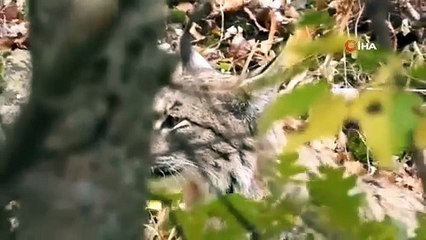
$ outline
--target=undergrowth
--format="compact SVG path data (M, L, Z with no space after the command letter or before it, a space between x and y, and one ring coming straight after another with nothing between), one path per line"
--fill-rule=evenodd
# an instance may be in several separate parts
M318 80L298 88L288 94L281 96L267 108L259 122L260 134L264 134L275 121L289 117L308 116L309 126L303 131L288 135L288 142L278 162L270 166L268 185L272 194L263 201L254 201L235 194L230 194L205 204L199 205L190 211L184 211L178 207L179 196L175 196L168 201L173 216L172 227L177 226L177 232L188 240L211 239L245 239L248 235L255 239L278 239L285 232L290 233L299 226L303 226L305 234L302 239L408 239L403 228L389 218L379 221L361 219L359 209L365 202L365 196L361 194L348 194L356 185L356 176L345 177L343 168L320 167L320 176L314 176L308 181L307 186L310 198L306 204L290 197L283 198L279 189L283 185L296 181L291 177L306 172L305 168L296 164L298 147L307 142L326 136L336 136L347 120L357 121L361 130L350 133L348 147L356 159L366 164L366 160L374 162L381 169L391 169L393 165L392 157L415 148L422 149L426 148L426 116L421 107L425 100L415 92L405 90L424 86L426 75L426 66L419 56L404 53L398 54L385 51L359 51L352 55L344 52L343 47L348 37L329 27L332 20L325 14L316 12L307 15L300 21L297 29L301 31L322 29L326 34L302 42L289 39L284 49L288 56L282 64L289 68L284 71L289 77L308 69L317 69L321 66L315 59L331 56L337 64L335 68L340 69L342 56L353 71L344 73L353 78L368 76L372 79L364 79L361 88L371 87L377 90L362 91L359 97L349 102L342 97L331 94L330 89L333 84L340 83L347 84L347 78L342 78L342 74L335 74L330 77L322 75ZM418 215L419 226L413 239L426 239L426 216ZM205 228L213 217L221 220L220 228ZM241 216L237 217L223 204L224 199L235 207ZM297 71L293 70L301 66L304 68ZM288 67L289 62L295 63ZM292 37L297 38L297 33Z

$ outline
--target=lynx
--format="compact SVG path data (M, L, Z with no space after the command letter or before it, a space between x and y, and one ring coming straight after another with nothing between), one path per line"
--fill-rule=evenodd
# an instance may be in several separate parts
M254 98L243 93L229 90L220 90L220 88L233 82L237 77L218 73L212 69L202 69L195 73L189 73L175 74L172 85L164 88L156 97L154 101L154 110L157 114L158 118L154 125L152 144L152 152L155 158L152 170L153 175L161 177L173 176L177 180L181 178L185 179L196 178L210 183L206 192L233 193L240 193L246 196L256 198L261 197L263 191L256 179L256 146L254 139L256 131L256 121L263 106L267 101L268 95L274 94L272 89Z

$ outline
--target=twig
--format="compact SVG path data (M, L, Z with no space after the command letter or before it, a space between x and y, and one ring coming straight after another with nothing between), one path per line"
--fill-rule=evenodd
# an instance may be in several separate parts
M256 41L254 45L251 50L251 51L248 56L243 67L241 74L238 81L237 82L237 86L238 86L245 80L248 75L248 70L247 72L250 63L254 55L258 48L259 41Z
M221 2L219 3L220 7L221 20L221 24L220 35L219 41L218 41L216 46L214 47L215 49L219 48L221 44L224 39L224 30L225 32L224 26L224 22L225 20L224 15L223 2Z
M361 17L364 11L365 4L361 4L363 5L361 7L355 23L355 37L358 37L358 25Z

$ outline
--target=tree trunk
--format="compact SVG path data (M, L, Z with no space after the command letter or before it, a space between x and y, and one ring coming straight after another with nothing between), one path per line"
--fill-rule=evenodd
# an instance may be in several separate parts
M169 80L175 61L157 49L157 38L163 27L162 1L152 0L106 0L102 1L60 0L29 0L31 27L30 31L31 61L22 68L32 71L30 95L27 103L22 106L20 113L10 126L4 126L6 140L1 147L0 170L0 200L3 207L11 199L19 200L20 206L18 213L20 225L14 236L10 234L7 223L3 222L5 212L1 213L0 239L62 239L142 239L143 224L146 219L144 207L147 195L145 177L149 168L149 141L151 125L151 102L156 91Z

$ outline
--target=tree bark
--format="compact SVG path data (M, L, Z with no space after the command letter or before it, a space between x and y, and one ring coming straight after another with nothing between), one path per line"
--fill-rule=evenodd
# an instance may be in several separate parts
M145 177L149 168L149 143L151 124L151 102L158 89L169 80L175 61L157 49L157 38L163 26L162 2L154 0L116 0L91 2L75 0L29 0L32 71L31 92L28 102L22 108L11 126L5 130L6 141L1 145L0 172L0 200L3 207L11 199L19 200L21 206L18 212L20 224L17 233L11 236L7 224L0 224L0 239L62 239L142 239L145 218L144 206L147 196ZM5 211L0 216L3 222Z

